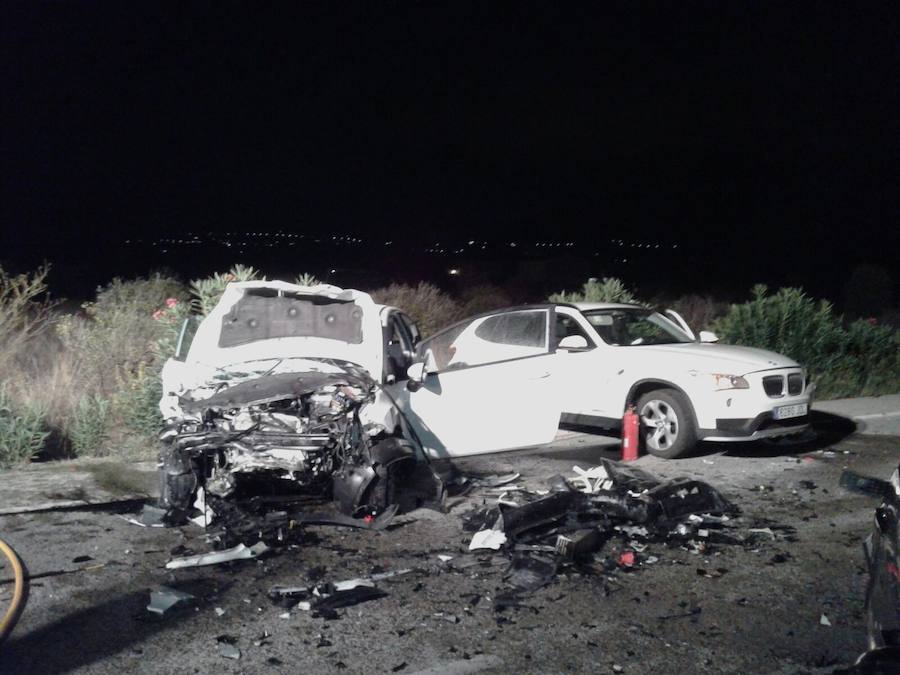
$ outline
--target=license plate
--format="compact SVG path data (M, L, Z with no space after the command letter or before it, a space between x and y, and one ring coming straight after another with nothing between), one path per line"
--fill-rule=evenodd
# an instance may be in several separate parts
M805 404L800 404L778 407L773 410L773 418L777 420L787 419L806 415L808 411L808 405L804 403Z

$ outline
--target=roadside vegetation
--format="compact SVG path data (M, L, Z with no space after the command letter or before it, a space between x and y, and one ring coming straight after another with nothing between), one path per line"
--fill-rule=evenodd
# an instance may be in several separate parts
M183 320L190 314L205 315L215 306L228 283L265 278L254 268L238 265L230 270L185 284L170 274L158 273L131 280L116 279L97 289L95 298L75 312L64 312L48 297L47 267L13 277L0 269L0 470L36 458L104 457L113 460L153 459L155 439L162 422L158 409L161 365L174 352ZM675 308L695 330L713 329L723 342L766 348L785 354L806 365L818 385L818 399L896 393L900 388L900 333L868 319L849 320L836 313L829 302L811 299L800 289L784 288L771 292L762 285L754 288L748 301L733 305L709 296L689 295L674 299L644 298L617 278L589 279L580 290L555 293L550 302L624 302ZM474 285L452 294L424 281L416 285L394 284L370 291L377 302L401 307L428 336L463 317L514 304L519 300L511 290L493 285ZM295 281L308 286L319 283L312 275L300 274Z

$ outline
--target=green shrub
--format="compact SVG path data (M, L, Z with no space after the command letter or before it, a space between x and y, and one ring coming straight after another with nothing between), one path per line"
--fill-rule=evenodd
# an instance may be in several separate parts
M395 283L371 292L372 297L379 303L400 308L410 316L417 325L423 336L430 336L442 328L451 324L463 317L461 306L450 296L431 284L421 281L417 286L412 286Z
M842 318L834 313L831 304L825 301L815 301L798 288L782 288L771 296L764 285L756 285L752 291L753 298L748 302L731 306L727 314L715 322L714 329L722 342L763 348L787 355L806 367L817 386L816 397L832 398L900 392L900 335L890 328L877 326L861 320L844 326Z
M160 314L168 305L185 303L186 292L177 280L157 274L150 277L127 281L115 279L108 286L99 288L96 301L83 304L84 316L72 315L61 318L56 330L65 347L73 354L82 386L90 393L111 399L122 380L137 373L138 369L154 361L156 345L173 327L160 320Z
M113 405L116 416L124 428L150 443L155 441L163 422L159 407L159 401L162 395L161 366L152 367L142 366L136 374L122 380L113 400Z
M298 275L294 283L301 286L315 286L321 283L314 275L307 273L303 273Z
M251 267L238 264L225 273L216 273L209 277L192 281L190 287L191 292L195 306L201 315L205 316L215 307L222 295L228 283L254 280L258 279L258 271Z
M107 437L109 422L110 405L109 401L97 395L88 395L81 398L73 412L68 427L68 434L75 456L97 456L105 454L101 446Z
M599 281L595 278L590 278L583 286L581 291L568 292L562 291L553 294L548 298L549 302L569 303L580 302L604 302L617 303L640 304L636 297L625 285L621 280L613 277L607 277Z
M27 461L42 450L49 433L45 425L45 411L38 403L15 405L5 386L0 386L0 468L9 468Z

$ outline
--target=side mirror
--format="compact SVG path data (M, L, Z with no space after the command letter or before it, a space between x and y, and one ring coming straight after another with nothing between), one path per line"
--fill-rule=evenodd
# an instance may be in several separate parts
M411 391L415 391L421 387L428 374L437 372L437 365L433 354L429 349L425 355L424 361L414 363L407 368L407 388Z
M699 341L703 343L713 343L718 342L719 339L715 333L711 331L700 331L699 336Z
M427 375L426 367L424 362L417 362L409 366L407 370L407 376L409 381L421 384Z
M568 335L559 342L558 347L560 349L576 349L585 348L589 346L585 337L580 335Z

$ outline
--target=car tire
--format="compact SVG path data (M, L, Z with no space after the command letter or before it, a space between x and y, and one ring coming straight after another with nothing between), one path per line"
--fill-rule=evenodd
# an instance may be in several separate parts
M367 509L380 513L393 504L398 503L399 493L399 474L405 463L401 461L387 466L383 466L376 468L376 476L369 485L360 504Z
M692 409L685 395L675 389L658 389L644 394L638 399L637 412L640 418L640 433L641 445L645 451L661 458L672 459L684 456L694 448L698 439L696 425Z

